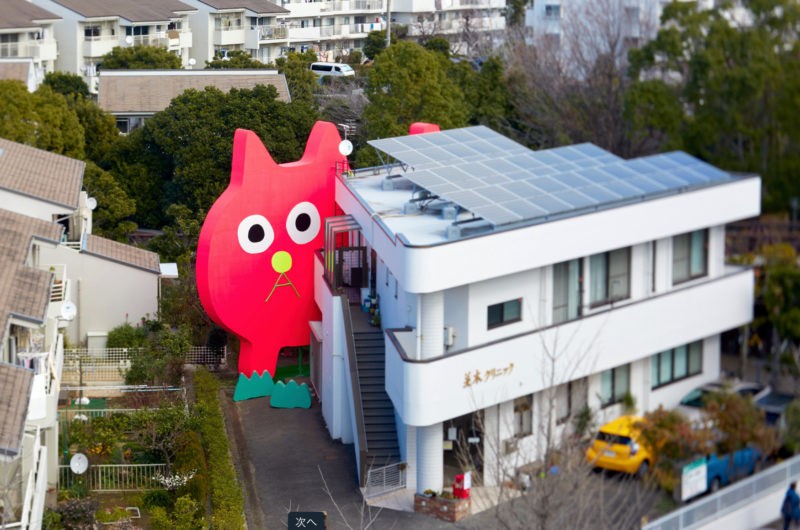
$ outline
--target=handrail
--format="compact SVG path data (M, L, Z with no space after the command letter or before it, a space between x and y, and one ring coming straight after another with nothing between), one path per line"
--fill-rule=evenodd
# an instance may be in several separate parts
M358 373L355 343L353 334L349 300L343 296L339 296L342 308L348 364L354 412L356 423L357 436L359 451L359 479L363 487L366 482L366 468L368 447L367 443L363 409L361 398L360 385Z

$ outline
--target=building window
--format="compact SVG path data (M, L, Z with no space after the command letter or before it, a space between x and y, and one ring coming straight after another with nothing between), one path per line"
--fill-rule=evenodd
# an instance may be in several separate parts
M654 389L702 373L702 357L703 345L702 341L697 341L690 344L682 346L653 355L651 359L651 387Z
M578 318L581 314L581 306L582 260L578 259L553 265L553 324L572 320Z
M630 364L605 371L601 375L601 404L605 407L620 402L630 390Z
M93 26L85 26L84 30L84 34L85 38L95 38L100 37L101 29L99 25Z
M533 395L528 395L514 399L514 436L520 437L532 434L532 409Z
M615 301L630 298L630 247L590 256L590 302L592 306L607 304Z
M488 329L490 329L515 322L521 321L521 299L517 299L489 306L487 312Z
M545 19L550 20L560 20L560 5L545 5Z
M673 284L684 282L689 280L707 275L707 270L708 252L707 248L708 236L708 231L705 229L679 235L673 237Z
M587 405L588 387L588 382L586 378L585 378L559 385L556 389L555 400L556 421L558 425L566 422L575 414L581 411Z

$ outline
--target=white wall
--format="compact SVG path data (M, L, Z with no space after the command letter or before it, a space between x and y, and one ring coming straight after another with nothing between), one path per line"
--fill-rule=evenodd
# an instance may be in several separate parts
M148 271L125 265L75 250L62 245L52 249L43 247L40 254L40 264L45 267L49 264L66 264L68 277L72 282L72 300L78 307L78 314L67 329L69 341L74 345L86 340L87 331L108 331L127 322L136 325L143 318L156 318L158 310L159 275Z
M84 19L80 15L50 0L31 0L34 4L62 17L62 21L57 21L54 25L54 36L58 43L58 57L55 62L55 70L83 75L79 68L83 65L82 50L83 35L79 34L78 21Z
M67 207L58 205L5 190L0 190L0 208L31 217L47 221L53 221L53 215L61 216L73 213L74 209Z

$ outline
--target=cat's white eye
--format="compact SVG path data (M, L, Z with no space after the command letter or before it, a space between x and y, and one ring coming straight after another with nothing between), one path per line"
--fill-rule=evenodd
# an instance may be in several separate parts
M293 241L298 244L306 244L313 240L319 232L321 227L321 221L319 213L316 207L311 202L300 202L292 208L287 217L286 224L287 231Z
M253 254L261 253L267 250L274 240L274 231L267 219L263 215L254 214L243 219L239 224L237 233L240 246L246 253Z

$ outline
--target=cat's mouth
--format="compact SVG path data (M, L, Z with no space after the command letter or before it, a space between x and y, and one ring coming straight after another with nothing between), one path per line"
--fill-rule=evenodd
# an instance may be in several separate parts
M265 303L269 301L271 297L274 293L279 287L291 287L299 300L300 296L299 293L294 285L285 273L280 273L277 278L275 283L265 301Z

